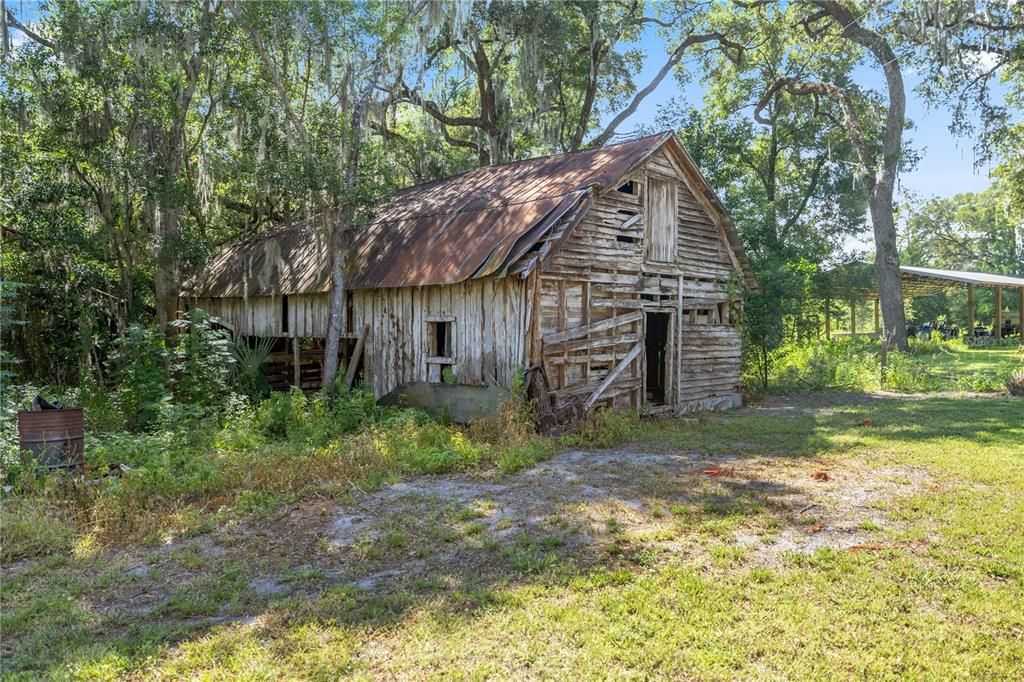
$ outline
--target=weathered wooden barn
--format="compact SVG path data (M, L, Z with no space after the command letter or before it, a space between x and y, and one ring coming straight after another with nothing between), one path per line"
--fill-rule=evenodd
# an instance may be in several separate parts
M742 293L757 286L734 226L722 205L672 132L606 147L491 166L400 191L379 208L371 224L358 232L347 260L349 284L343 353L350 357L357 338L364 336L362 376L379 398L400 386L422 382L509 386L518 368L542 368L553 398L645 411L704 409L739 405ZM283 227L225 249L186 286L186 301L221 318L238 336L288 338L297 365L291 368L296 384L314 384L328 317L328 262L324 232L305 222Z

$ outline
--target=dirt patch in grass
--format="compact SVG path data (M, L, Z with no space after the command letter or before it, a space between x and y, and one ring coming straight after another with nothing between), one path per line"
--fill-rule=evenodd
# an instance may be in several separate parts
M570 450L524 472L507 476L460 475L413 478L370 493L354 492L348 501L308 500L278 511L271 517L232 523L208 534L107 558L103 580L95 580L86 599L96 611L129 619L219 622L246 618L277 599L314 597L342 586L363 591L458 589L491 585L546 571L551 566L643 568L678 560L697 561L713 572L783 564L793 553L871 549L891 523L885 511L891 500L918 492L929 480L921 470L894 467L878 469L851 459L838 463L807 457L710 457L698 451L680 451L645 445L602 450Z

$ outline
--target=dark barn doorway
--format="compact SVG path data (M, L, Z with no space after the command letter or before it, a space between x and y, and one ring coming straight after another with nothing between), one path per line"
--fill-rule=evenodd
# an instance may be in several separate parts
M647 312L645 323L646 385L646 399L649 404L662 405L666 402L666 373L668 337L671 314L662 312Z

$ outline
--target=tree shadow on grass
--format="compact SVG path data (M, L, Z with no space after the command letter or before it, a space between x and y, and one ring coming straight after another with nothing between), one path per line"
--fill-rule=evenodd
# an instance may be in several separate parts
M497 479L455 475L418 478L344 502L306 501L272 518L251 521L242 528L222 529L194 541L199 550L172 556L181 546L159 550L162 589L152 588L151 597L111 606L110 592L144 590L156 579L147 575L126 585L99 586L95 575L50 596L70 599L51 606L67 616L34 621L31 603L15 625L44 624L5 643L5 669L54 673L66 665L83 669L108 663L133 669L183 643L222 649L242 647L247 637L269 645L289 632L343 625L361 633L391 627L423 609L441 617L472 618L506 604L512 590L526 586L598 585L624 581L652 564L672 560L709 561L692 537L729 538L735 530L768 517L794 521L809 498L806 490L772 470L802 464L824 453L831 458L855 446L860 432L893 444L957 436L980 442L1007 442L1020 437L1019 401L982 401L977 405L943 397L929 400L860 396L851 404L835 399L819 401L820 410L773 414L753 410L659 424L644 433L645 443L595 451L569 450L527 471Z

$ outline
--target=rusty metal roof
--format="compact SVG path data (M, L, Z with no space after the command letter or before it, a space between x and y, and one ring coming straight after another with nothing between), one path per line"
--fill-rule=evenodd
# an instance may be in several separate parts
M562 218L590 195L611 188L669 140L675 140L673 133L663 133L616 145L483 167L455 176L398 191L378 209L372 222L355 234L349 258L348 283L351 288L383 288L451 283L502 273ZM186 295L216 297L247 296L328 291L327 229L318 229L310 220L226 248L186 286Z
M225 247L199 272L184 284L182 295L213 298L263 296L327 291L329 286L328 232L319 215L290 225L277 227L263 234Z

